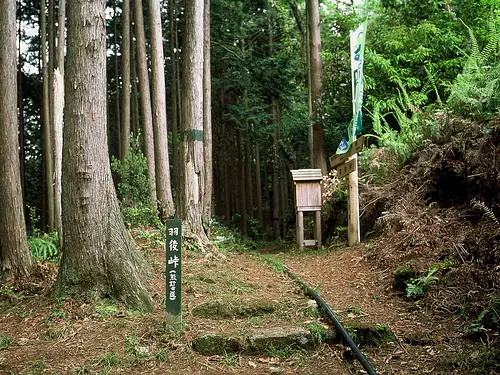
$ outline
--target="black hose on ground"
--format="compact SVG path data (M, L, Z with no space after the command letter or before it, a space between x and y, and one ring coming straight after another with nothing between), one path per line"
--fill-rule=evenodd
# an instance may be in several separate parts
M312 297L325 312L328 316L337 330L350 348L353 352L355 356L362 365L369 375L377 375L375 370L361 351L357 346L349 335L347 331L335 315L332 310L318 294L295 276L285 265L284 271L289 277L300 285L304 293Z

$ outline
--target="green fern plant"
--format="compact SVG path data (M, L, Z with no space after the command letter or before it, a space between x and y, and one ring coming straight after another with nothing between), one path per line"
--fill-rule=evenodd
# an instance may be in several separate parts
M36 234L28 237L28 243L31 255L35 260L45 261L58 262L60 257L60 252L57 246L58 240L58 235L55 231L54 233L41 235Z
M426 275L418 278L414 278L407 282L406 287L406 293L407 297L412 298L417 298L421 297L429 290L430 286L433 282L436 282L440 279L434 275L441 269L449 266L453 263L447 259L441 263L436 263L431 266L428 271Z
M451 92L447 102L449 108L458 115L466 118L470 118L476 121L483 121L491 119L500 109L500 64L496 59L500 52L500 34L497 30L497 25L495 21L491 19L489 27L490 31L488 41L485 47L481 50L473 32L471 28L464 24L468 31L471 43L470 54L461 74L458 75L451 87Z

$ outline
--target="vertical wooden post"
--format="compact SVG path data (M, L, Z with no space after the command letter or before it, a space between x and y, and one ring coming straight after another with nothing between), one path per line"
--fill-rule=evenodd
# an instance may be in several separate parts
M354 171L349 174L348 179L348 190L349 194L348 201L348 245L353 246L360 242L359 210L358 187L358 179L357 158L357 154L355 154L348 160L355 160L356 167Z
M321 211L315 211L314 239L315 239L317 244L318 248L321 248L322 244L321 235Z
M303 216L303 211L297 211L297 245L300 251L301 250L302 250L304 246L304 235Z

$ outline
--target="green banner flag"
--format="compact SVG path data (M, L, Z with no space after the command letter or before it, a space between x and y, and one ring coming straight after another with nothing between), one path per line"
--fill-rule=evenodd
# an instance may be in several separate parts
M354 31L352 31L350 35L351 57L351 74L352 82L353 104L353 116L350 124L348 128L348 134L347 138L343 138L337 149L337 154L342 154L348 151L351 145L355 140L357 136L361 134L362 126L362 114L363 92L363 74L364 52L367 21L365 21Z

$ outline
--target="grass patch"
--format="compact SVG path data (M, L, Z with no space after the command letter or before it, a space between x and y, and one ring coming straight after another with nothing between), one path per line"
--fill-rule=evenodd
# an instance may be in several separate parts
M0 331L0 350L5 350L9 348L13 343L11 339L6 336L4 332Z

